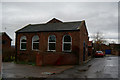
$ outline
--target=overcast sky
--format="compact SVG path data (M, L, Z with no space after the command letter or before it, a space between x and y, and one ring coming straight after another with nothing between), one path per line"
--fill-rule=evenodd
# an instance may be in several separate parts
M70 2L56 2L52 3L48 2L6 2L2 3L2 31L4 31L8 33L13 40L12 44L16 43L15 42L15 31L23 27L28 24L36 24L45 23L53 18L56 18L64 22L73 21L78 21L85 20L86 22L87 28L89 33L89 37L91 37L92 34L94 34L99 31L99 32L103 33L105 38L109 41L117 41L118 37L118 3L116 2Z

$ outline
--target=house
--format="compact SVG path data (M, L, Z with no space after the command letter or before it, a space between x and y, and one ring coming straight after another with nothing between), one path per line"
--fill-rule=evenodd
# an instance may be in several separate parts
M12 48L11 46L11 42L12 40L6 32L2 32L1 39L2 37L2 43L1 41L2 45L2 61L11 61L11 56L12 58L15 54L15 48Z
M93 43L94 51L94 56L96 51L101 51L106 54L111 54L111 50L110 46L102 43L100 44L96 43Z
M0 54L2 54L2 33L0 33Z
M110 46L105 44L101 44L101 51L103 51L103 53L107 54L111 54L111 50Z
M75 64L81 64L85 61L87 60L88 52L88 46L87 48L88 43L88 39L89 39L85 21L83 19L83 21L65 22L63 22L55 18L54 18L46 23L40 24L30 24L17 31L16 32L16 60L19 61L32 62L36 62L37 65L58 65Z
M11 42L12 40L6 32L2 32L2 46L3 50L5 48L10 48L11 46Z
M120 57L120 44L111 43L110 45L109 43L109 45L111 49L111 54L115 55L119 55Z
M94 50L93 43L94 42L90 41L88 43L88 56L92 57L94 54Z

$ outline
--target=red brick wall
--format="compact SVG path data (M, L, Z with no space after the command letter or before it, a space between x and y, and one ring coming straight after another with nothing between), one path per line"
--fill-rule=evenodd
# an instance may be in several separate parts
M2 40L6 41L6 43L4 44L2 44L2 48L10 48L11 46L11 41L8 37L7 35L3 34L2 36Z
M10 37L7 37L9 36L5 33L2 33L2 60L5 61L11 61L11 56L14 57L15 55L15 48L11 47L11 41Z
M74 32L47 32L33 33L20 33L17 37L17 43L18 47L17 45L17 50L20 51L20 37L22 36L26 36L27 38L27 44L28 42L27 47L27 51L31 51L32 49L32 45L31 47L32 43L32 38L34 35L38 35L40 39L40 40L39 43L40 41L39 47L40 45L39 50L44 52L47 51L48 45L48 36L51 35L55 35L56 37L56 52L62 52L62 39L65 34L69 34L72 38L72 49L76 46L80 47L79 46L78 43L79 45L79 39L78 35L79 37L79 32L77 31Z
M82 25L80 29L80 38L79 43L80 41L79 46L80 46L80 50L79 54L80 52L79 59L79 64L82 64L83 62L83 44L85 40L85 43L87 50L85 50L85 60L87 60L88 56L88 48L87 47L89 39L88 37L88 33L85 25Z
M90 56L92 56L92 47L88 47L88 51Z
M62 32L46 32L30 33L18 33L17 40L17 44L16 42L17 48L18 60L20 57L20 52L22 55L23 53L22 59L23 58L22 60L24 61L24 60L29 58L26 58L28 57L24 58L23 57L25 57L24 55L24 54L28 54L29 57L29 54L34 54L38 53L37 51L33 51L32 48L32 38L34 35L38 35L40 39L39 40L39 49L40 51L43 55L42 60L42 64L44 65L48 65L46 64L51 65L56 64L57 60L58 62L61 55L62 57L62 58L59 63L62 64L77 64L75 63L79 64L83 63L83 43L85 40L86 47L87 49L88 39L88 34L85 26L83 24L80 29L80 31L76 31ZM63 53L62 50L62 40L64 35L65 35L68 34L72 37L72 53ZM55 35L56 37L56 52L47 52L48 46L48 39L49 35ZM27 50L25 51L21 51L20 48L20 37L22 36L26 36L27 38ZM88 52L88 50L87 50L85 55L85 59L87 60ZM38 61L40 60L35 60ZM78 59L79 57L79 61ZM40 57L41 59L41 56Z
M42 62L43 60L42 64L45 65L60 65L73 64L77 64L77 59L75 54L74 53L68 54L69 53L64 53L60 52L62 53L56 53L58 52L54 53L50 52L51 53L44 53L46 52L42 53L43 54L42 57ZM40 58L39 57L39 59L40 59Z
M78 35L79 37L79 31L72 31L70 32L48 32L32 33L22 33L18 34L17 39L17 47L18 59L20 59L20 55L25 54L29 54L27 55L32 54L38 53L36 52L38 51L33 51L32 48L32 38L34 35L38 35L40 39L39 44L39 48L40 52L42 52L45 54L43 58L44 58L43 61L44 65L49 64L55 64L55 63L61 55L62 56L65 58L61 61L64 61L60 64L76 64L77 60L75 59L79 58L74 55L76 54L68 53L62 53L62 39L65 34L69 34L72 38L72 51L75 52L74 49L75 51L78 47L79 50L79 40L80 42ZM48 36L50 35L55 35L56 37L56 52L52 52L51 54L51 52L47 52L48 46ZM27 50L24 51L20 50L20 37L22 36L26 36L27 38ZM26 56L22 56L22 60L28 59L27 58ZM44 53L45 51L46 53ZM78 52L79 54L79 51ZM24 57L26 58L23 58Z

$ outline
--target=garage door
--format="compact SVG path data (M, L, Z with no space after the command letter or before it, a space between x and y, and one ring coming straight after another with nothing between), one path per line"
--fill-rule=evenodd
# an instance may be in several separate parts
M111 54L111 50L105 50L105 54Z

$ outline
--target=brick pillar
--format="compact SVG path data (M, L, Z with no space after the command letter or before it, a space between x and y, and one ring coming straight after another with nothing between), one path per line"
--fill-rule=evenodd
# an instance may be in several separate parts
M40 52L39 51L36 55L36 65L38 66L42 66L42 53Z

